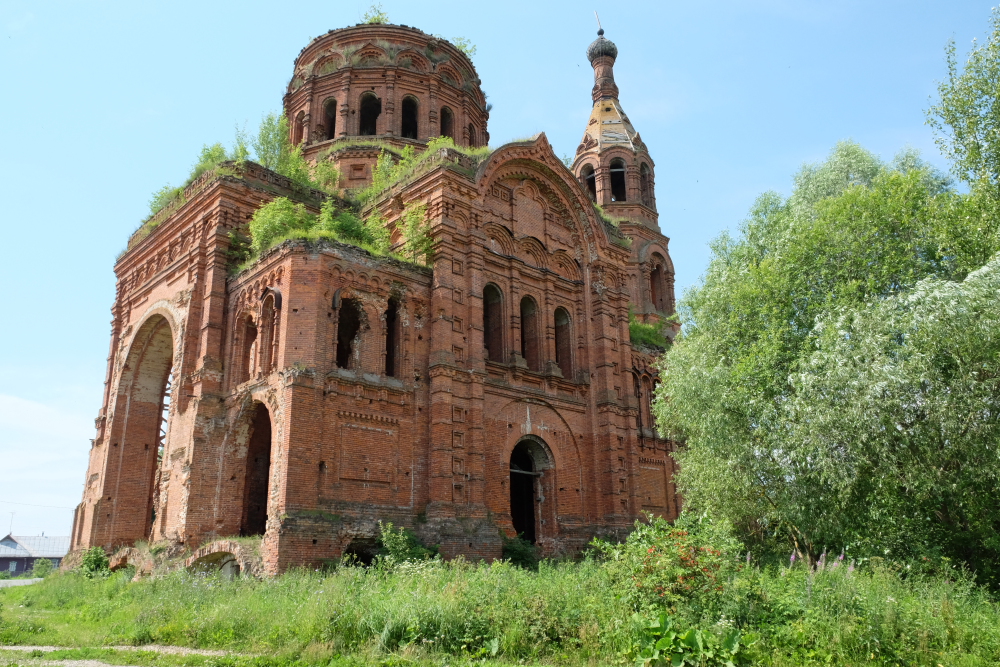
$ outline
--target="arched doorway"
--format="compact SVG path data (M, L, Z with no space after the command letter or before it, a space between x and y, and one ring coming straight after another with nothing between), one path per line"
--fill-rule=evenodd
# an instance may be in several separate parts
M514 530L520 537L533 544L537 542L541 522L539 503L543 500L542 483L543 471L549 467L549 459L544 447L540 443L530 439L524 439L515 446L510 456L510 512Z
M263 535L266 529L270 475L272 433L271 418L268 409L259 402L255 407L248 441L244 493L244 501L240 532L242 536Z
M150 537L157 508L158 484L157 472L167 445L167 427L169 423L171 374L174 363L174 343L170 324L162 315L154 315L143 323L132 342L123 371L117 404L124 407L124 418L112 436L107 490L113 509L110 530L110 543L125 544Z

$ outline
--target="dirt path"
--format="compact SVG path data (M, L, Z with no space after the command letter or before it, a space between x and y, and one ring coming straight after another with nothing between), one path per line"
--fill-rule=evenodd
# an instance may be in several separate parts
M0 588L1 588L30 585L39 582L43 580L42 578L35 578L33 579L0 580Z
M16 646L0 645L0 651L20 652L26 655L18 660L25 660L26 664L41 667L136 667L127 665L113 665L99 660L91 659L77 660L73 659L61 660L46 660L44 656L31 656L32 651L46 653L59 650L66 650L79 647L41 646ZM176 646L152 645L144 645L140 646L107 646L101 648L125 651L152 651L165 654L219 656L235 654L220 650L198 649Z

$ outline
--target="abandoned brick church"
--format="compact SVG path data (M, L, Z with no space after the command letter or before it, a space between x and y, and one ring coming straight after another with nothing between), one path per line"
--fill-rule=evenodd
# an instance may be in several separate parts
M263 569L269 574L363 550L375 543L379 519L410 528L448 557L500 558L504 536L523 535L548 556L580 550L594 535L623 535L644 511L675 518L680 502L673 485L672 443L656 434L650 412L657 349L630 343L630 316L673 335L665 316L674 310L674 270L657 219L653 160L620 104L613 74L618 48L601 33L586 51L594 70L593 108L571 166L564 165L543 135L474 154L460 148L487 146L489 109L472 61L455 45L403 25L357 25L317 37L299 53L283 104L292 137L308 160L333 160L345 192L368 184L381 150L423 149L431 137L451 136L457 149L442 148L430 167L386 188L358 213L381 215L399 243L398 220L410 204L426 204L433 246L432 267L408 263L331 240L284 240L234 275L230 257L231 232L244 230L256 208L285 196L316 212L326 196L251 162L206 173L188 187L180 205L163 210L138 230L115 266L117 285L105 393L72 535L73 550L98 545L110 550L142 539L205 548L230 536L262 536Z

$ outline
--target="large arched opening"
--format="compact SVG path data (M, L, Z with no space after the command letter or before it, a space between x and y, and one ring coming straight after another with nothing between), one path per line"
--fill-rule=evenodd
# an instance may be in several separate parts
M158 508L158 471L167 443L170 408L171 378L174 362L174 341L170 324L164 316L154 315L142 325L134 338L126 360L117 403L124 412L120 435L112 438L111 458L114 463L114 484L106 487L113 490L108 497L114 509L111 530L112 539L115 544L129 543L150 537Z
M336 99L332 98L326 102L324 109L325 131L325 138L328 140L336 138L337 104Z
M441 108L440 120L441 136L454 139L454 115L450 108L446 107Z
M401 134L402 138L418 139L418 117L419 105L417 99L411 96L408 96L403 99L402 105Z
M543 499L541 480L545 470L551 467L546 448L538 441L531 439L522 439L513 449L510 458L510 510L513 527L516 534L532 544L536 543L540 535L542 522L539 504Z
M626 194L626 166L624 161L620 158L614 158L610 164L610 182L612 198L612 202L625 202L627 197Z
M581 177L591 201L596 202L597 198L596 179L596 175L594 167L589 164L585 164L581 171Z
M272 426L270 413L264 404L257 402L251 419L247 450L243 511L241 520L240 535L245 536L263 535L266 529L270 478L272 440Z
M361 96L360 103L359 134L366 136L373 136L377 134L377 120L381 113L382 109L381 101L373 92L366 92Z

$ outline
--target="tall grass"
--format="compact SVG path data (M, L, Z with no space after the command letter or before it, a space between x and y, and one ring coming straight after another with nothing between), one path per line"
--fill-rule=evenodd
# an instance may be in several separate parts
M183 572L133 583L119 573L96 581L74 574L56 575L35 586L0 590L0 643L81 646L160 643L309 658L326 665L330 654L387 654L404 651L469 659L543 660L569 664L610 664L632 660L640 645L640 623L656 613L655 605L637 605L628 592L634 581L600 561L542 563L536 573L503 562L473 564L460 561L428 561L370 568L343 567L328 573L298 570L270 580L238 579L234 581ZM767 665L838 664L865 665L990 665L1000 663L1000 614L989 593L958 572L920 576L884 565L855 571L844 565L825 569L744 567L728 580L720 603L711 608L682 604L672 610L678 627L697 627L719 635L737 627L751 644L745 660Z

